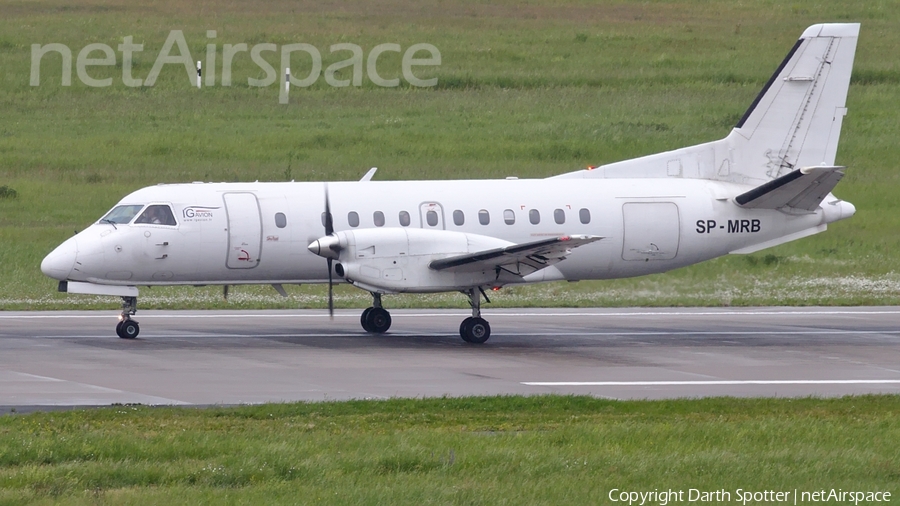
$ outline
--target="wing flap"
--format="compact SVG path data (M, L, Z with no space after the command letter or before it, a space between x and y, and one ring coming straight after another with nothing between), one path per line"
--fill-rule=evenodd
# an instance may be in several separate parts
M499 248L445 258L432 261L428 266L433 270L447 270L470 271L502 269L517 275L524 276L532 273L563 260L576 248L603 239L599 236L583 235L572 235L551 238Z
M840 166L817 166L798 169L761 185L736 197L735 201L740 207L758 209L783 209L787 208L808 211L814 211L842 178L846 167Z

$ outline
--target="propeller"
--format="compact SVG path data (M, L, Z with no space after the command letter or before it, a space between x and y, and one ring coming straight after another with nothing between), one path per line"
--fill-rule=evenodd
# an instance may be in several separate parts
M333 320L334 315L333 292L333 258L330 256L326 257L328 271L328 303L329 317ZM325 224L324 222L326 236L333 236L333 218L331 213L328 189L327 184L325 186Z
M339 259L341 248L341 238L334 232L333 221L333 217L331 213L329 196L327 184L325 186L325 204L324 221L325 235L315 240L308 245L309 251L319 256L326 258L328 270L328 301L329 315L333 318L334 311L333 294L333 278L334 260Z

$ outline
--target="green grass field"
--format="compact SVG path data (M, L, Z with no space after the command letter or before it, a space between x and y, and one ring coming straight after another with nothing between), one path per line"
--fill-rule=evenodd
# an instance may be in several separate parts
M554 396L376 401L272 405L232 408L186 409L123 406L83 411L0 416L0 504L428 504L511 505L610 504L609 491L683 490L686 500L689 489L730 491L732 500L712 504L741 504L735 491L813 491L839 489L846 491L891 492L893 503L900 492L900 396L871 396L826 400L818 399L619 401Z
M625 305L900 304L900 278L896 252L900 248L897 169L900 101L899 12L894 1L789 3L771 1L591 2L540 0L529 2L405 1L351 4L300 1L183 3L168 0L146 3L106 0L90 3L40 0L5 2L0 8L0 185L12 190L0 193L0 309L88 307L116 307L115 299L57 295L54 282L39 273L40 260L58 243L98 218L131 190L160 182L265 180L351 180L377 165L380 179L439 178L541 177L724 137L805 27L821 21L860 21L862 28L838 161L851 167L835 193L857 205L857 215L822 234L754 255L729 257L661 275L624 280L507 289L493 299L497 305ZM420 69L420 77L438 77L437 87L380 88L364 77L361 87L332 88L321 78L311 88L293 89L289 105L279 105L277 85L250 88L246 79L263 77L246 53L234 57L231 87L220 85L224 44L299 43L311 43L324 55L324 67L347 56L328 52L332 44L355 43L367 52L378 43L431 43L442 52L441 66ZM116 47L129 35L145 49L134 57L134 77L146 78L169 32L182 29L193 59L204 59L208 42L216 45L219 73L215 86L193 89L181 65L165 65L155 86L132 88L123 83L122 54L116 52L116 66L88 68L93 79L112 77L111 87L86 87L72 70L72 86L61 86L62 58L53 52L42 58L40 86L30 86L31 44L65 43L76 56L90 42ZM240 288L228 303L213 289L178 288L142 292L141 307L322 307L324 287L293 287L290 299L280 300L269 287ZM391 297L388 306L461 306L463 296ZM388 52L378 62L383 78L400 77L400 55ZM337 292L339 306L367 305L367 295L345 286ZM308 71L308 63L297 56L295 75ZM277 68L277 53L262 53Z

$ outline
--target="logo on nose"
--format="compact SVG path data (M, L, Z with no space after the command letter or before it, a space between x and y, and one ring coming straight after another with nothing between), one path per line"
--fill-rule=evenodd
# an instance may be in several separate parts
M211 221L214 217L214 210L219 209L219 207L190 206L183 209L183 216L186 221Z

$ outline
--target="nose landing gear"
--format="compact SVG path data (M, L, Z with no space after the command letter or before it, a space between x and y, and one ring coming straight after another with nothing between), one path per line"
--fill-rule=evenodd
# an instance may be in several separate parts
M131 318L137 311L137 297L123 296L122 310L119 317L120 321L116 326L116 332L119 337L125 339L133 339L137 337L140 331L139 323Z

